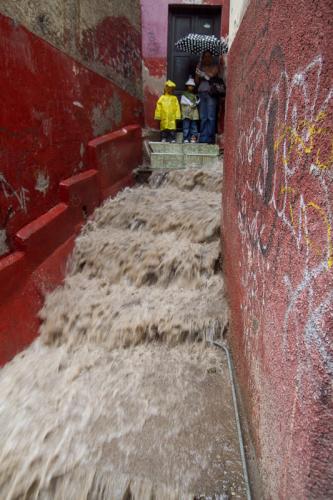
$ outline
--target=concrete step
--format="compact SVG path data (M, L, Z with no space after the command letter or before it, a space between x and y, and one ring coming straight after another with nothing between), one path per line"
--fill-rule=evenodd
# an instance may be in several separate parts
M194 167L198 168L205 167L212 167L216 165L216 164L219 160L219 156L215 154L185 154L183 155L184 159L184 167L188 168L189 167Z
M151 160L151 169L173 168L178 169L185 168L184 163L184 154L166 153L152 153L150 158Z
M170 143L154 142L150 141L149 146L153 154L154 153L177 154L206 154L218 156L219 154L219 147L217 144L191 143L187 144L179 143Z
M219 146L206 144L196 143L192 144L152 142L149 142L151 169L171 169L173 168L178 169L190 167L209 167L215 165L219 157Z

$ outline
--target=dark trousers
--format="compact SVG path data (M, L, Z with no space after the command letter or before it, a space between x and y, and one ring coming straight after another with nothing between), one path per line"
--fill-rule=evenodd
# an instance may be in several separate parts
M216 124L218 103L218 98L210 96L208 92L199 92L200 101L199 105L200 121L200 137L199 142L206 143L215 143Z
M176 140L176 130L173 130L165 129L161 131L161 140L165 140L168 142L170 142Z
M183 140L186 141L184 140L190 141L193 136L197 139L198 133L197 123L195 120L191 120L188 118L184 118L183 121Z

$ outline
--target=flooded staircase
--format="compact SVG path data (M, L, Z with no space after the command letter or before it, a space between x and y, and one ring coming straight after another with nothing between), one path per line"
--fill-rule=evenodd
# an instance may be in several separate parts
M5 366L0 373L0 490L5 499L24 498L71 500L186 499L250 499L229 360L223 345L228 323L228 310L221 267L220 224L222 165L209 163L207 167L169 169L152 173L148 184L125 190L99 207L78 236L64 285L48 295L40 315L42 321L39 340ZM177 144L176 154L169 151L175 145L165 145L166 154L175 154L183 161L188 148Z

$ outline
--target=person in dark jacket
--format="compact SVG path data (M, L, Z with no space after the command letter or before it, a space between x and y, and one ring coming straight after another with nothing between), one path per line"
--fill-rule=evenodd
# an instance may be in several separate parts
M200 118L200 142L214 144L215 142L216 126L218 106L218 97L210 95L210 89L211 87L210 82L214 77L218 77L221 69L219 65L214 63L212 53L209 51L205 51L202 55L198 65L197 64L195 79L198 86L198 92L200 100L199 108Z

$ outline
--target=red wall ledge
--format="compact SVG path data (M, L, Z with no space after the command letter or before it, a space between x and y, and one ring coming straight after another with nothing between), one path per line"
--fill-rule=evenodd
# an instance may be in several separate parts
M38 335L39 323L37 314L43 304L45 295L61 284L65 276L67 259L73 248L75 238L86 219L106 197L116 195L119 190L133 184L132 170L142 162L141 126L131 125L96 139L88 143L90 169L60 182L59 187L59 203L39 217L19 230L14 237L16 249L10 254L0 258L0 366L6 363L31 342Z
M137 125L130 125L114 132L104 135L93 140L88 143L88 163L89 167L98 171L99 186L102 198L104 199L115 194L114 189L116 185L118 189L124 187L122 183L125 181L125 185L132 184L132 172L135 167L142 163L142 140L141 127Z

